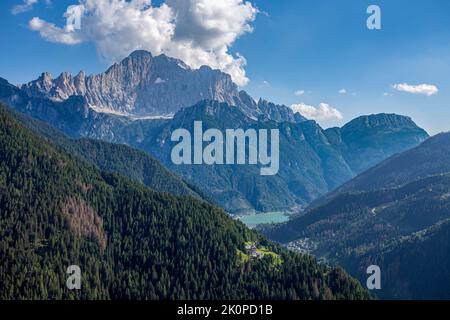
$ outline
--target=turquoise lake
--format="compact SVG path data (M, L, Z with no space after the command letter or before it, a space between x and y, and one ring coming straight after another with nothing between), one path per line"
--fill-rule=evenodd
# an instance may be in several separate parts
M263 224L280 223L285 222L289 220L289 215L283 212L269 212L267 213L256 214L248 215L244 215L239 217L239 220L243 222L245 224L250 228L254 228L259 225Z

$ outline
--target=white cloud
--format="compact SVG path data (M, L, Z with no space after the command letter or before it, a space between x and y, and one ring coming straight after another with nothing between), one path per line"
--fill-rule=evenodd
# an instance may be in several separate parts
M18 14L32 10L33 6L39 1L37 0L23 0L22 3L14 6L11 11L14 15Z
M32 30L39 31L41 36L47 40L47 41L66 44L67 45L73 45L78 44L82 42L82 40L77 33L75 33L67 27L62 29L37 17L36 17L29 21L29 26Z
M295 92L295 95L298 96L303 96L305 94L305 90L299 90Z
M383 94L386 98L387 97L393 96L393 94L388 92L386 92Z
M430 96L437 94L439 90L438 90L437 86L428 84L413 85L405 84L407 83L403 83L401 84L394 84L392 87L398 91L405 92L413 94L419 94L423 95Z
M121 60L135 49L145 49L156 55L163 53L182 60L192 67L197 68L204 65L229 73L237 84L243 86L248 82L244 68L246 64L245 58L239 54L233 55L228 50L240 36L253 30L251 24L255 19L258 11L250 2L242 0L223 0L219 1L201 0L168 0L160 6L153 6L151 0L79 0L79 6L83 6L83 13L81 19L81 27L78 31L67 27L61 28L37 18L30 21L30 27L39 32L42 37L48 41L66 44L75 44L81 42L93 42L101 56L109 62L115 62Z
M318 107L307 105L303 103L298 104L294 104L290 106L294 113L299 113L308 119L320 121L337 120L342 120L343 116L341 112L328 104L324 103L320 103Z
M341 89L340 91L339 89L339 94L343 95L347 94L347 90L345 89Z

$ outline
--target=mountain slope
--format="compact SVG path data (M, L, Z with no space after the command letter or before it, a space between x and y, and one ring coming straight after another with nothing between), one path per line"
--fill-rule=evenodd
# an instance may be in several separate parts
M337 193L373 190L398 186L426 177L450 172L450 163L448 160L450 157L450 133L442 133L429 139L417 147L389 158L381 163L348 182L336 191Z
M367 294L358 284L339 269L331 270L319 265L311 258L289 253L269 243L230 218L222 211L190 197L180 198L154 192L115 174L105 174L52 146L23 127L9 115L5 108L0 107L0 257L0 298L5 299L216 299L273 299L368 298ZM66 267L77 264L82 269L82 289L76 292L66 289ZM272 253L259 260L242 260L246 241L253 241Z
M386 188L392 188L404 185L413 181L435 175L450 173L450 163L448 159L450 156L450 133L442 133L428 139L416 147L388 158L384 161L362 173L328 194L318 199L311 204L311 208L323 204L328 200L339 194L376 190Z
M361 279L366 278L365 270L370 264L380 265L383 279L383 290L379 293L381 297L401 299L449 299L447 270L450 263L450 256L447 249L449 241L448 224L450 220L450 174L448 156L450 145L449 133L432 137L416 148L392 157L374 168L367 171L315 204L307 212L285 224L264 230L265 234L272 239L283 243L291 242L292 248L303 249L329 261L341 264L354 275Z
M373 252L369 252L358 260L349 261L349 266L355 269L355 274L361 271L361 267L357 265L352 266L351 263L362 260L371 261L379 265L383 273L384 282L390 284L383 292L383 296L388 298L405 299L436 300L446 300L450 299L449 289L450 277L448 271L450 267L450 258L448 254L450 250L450 225L449 220L435 225L426 230L402 239L399 244L389 247L381 253Z
M176 114L173 120L162 124L157 130L145 135L144 139L134 146L152 153L169 168L210 194L222 206L232 212L249 210L266 211L289 210L293 208L305 206L318 197L339 186L354 177L356 172L373 162L380 161L395 152L400 152L426 138L428 134L413 123L408 127L372 127L367 135L377 141L367 146L352 144L350 139L341 139L338 147L329 137L329 133L322 129L315 121L305 121L298 123L279 123L262 119L256 120L248 118L237 109L230 108L227 104L213 101L202 101L194 106L183 110ZM170 156L174 144L170 140L171 132L182 127L193 134L194 121L202 121L204 129L217 128L223 131L227 129L280 129L280 170L276 176L260 176L258 167L242 165L238 166L209 165L181 166L173 165ZM370 161L363 157L350 163L346 160L347 154L355 154L359 152L373 155ZM379 117L403 119L403 117L391 115L378 115L367 117L371 120ZM343 128L344 136L349 130ZM404 121L411 121L408 117ZM364 138L362 132L359 137Z
M327 129L326 133L332 144L341 151L346 161L356 174L360 173L375 165L394 154L407 150L416 146L422 142L428 137L427 133L413 122L411 118L394 114L379 114L377 115L363 116L353 120L340 129Z
M45 123L15 111L9 110L19 122L37 134L46 139L51 143L60 147L65 151L75 155L88 162L93 164L103 171L120 173L134 181L142 183L152 189L159 192L166 192L176 195L186 195L199 197L198 193L192 187L187 185L184 181L169 171L164 167L155 159L146 153L129 147L125 145L114 144L98 140L84 138L77 140L68 139L63 133Z

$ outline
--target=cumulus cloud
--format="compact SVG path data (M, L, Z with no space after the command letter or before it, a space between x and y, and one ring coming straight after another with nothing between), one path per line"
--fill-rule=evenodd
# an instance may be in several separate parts
M303 96L305 94L305 90L297 90L295 93L296 96Z
M398 91L405 92L413 94L419 94L429 96L435 95L437 94L439 90L438 90L437 86L428 84L412 85L410 85L406 83L401 83L403 84L394 84L392 87Z
M51 23L49 23L36 17L29 21L29 26L32 30L39 31L41 36L50 42L61 43L69 45L73 45L81 43L82 39L75 33L67 27L62 29Z
M258 11L251 3L243 0L223 0L219 1L201 0L167 0L159 6L154 6L151 0L79 0L78 6L82 9L81 28L77 29L72 28L69 24L64 27L59 27L37 18L30 21L30 28L38 32L45 40L55 42L72 45L82 42L93 42L101 56L109 62L119 61L134 50L145 49L156 55L163 53L182 60L195 69L205 65L228 72L237 84L243 86L248 82L245 71L246 59L238 54L232 55L228 50L240 36L253 30L251 24L255 19ZM65 15L67 19L70 15L69 8Z
M339 89L339 94L343 95L347 94L347 90L345 89L341 89L340 91Z
M302 103L296 104L291 105L291 109L296 113L299 113L308 119L320 121L338 120L342 120L343 116L341 112L328 104L324 103L320 103L318 107L316 107Z

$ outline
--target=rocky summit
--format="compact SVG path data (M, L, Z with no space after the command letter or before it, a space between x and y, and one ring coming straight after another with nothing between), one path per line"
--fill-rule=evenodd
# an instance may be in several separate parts
M203 66L198 69L192 69L182 61L165 55L153 56L149 52L141 50L134 52L119 63L111 66L106 72L96 75L87 75L81 71L76 77L66 72L54 79L50 73L44 73L37 79L21 86L22 90L31 97L48 98L54 101L64 101L75 95L84 97L91 108L99 112L112 113L137 117L170 117L183 108L191 106L202 100L212 100L229 104L238 108L248 117L257 118L262 116L278 121L301 121L306 120L299 115L294 115L291 109L286 106L272 104L262 100L257 103L245 92L240 90L228 74Z

